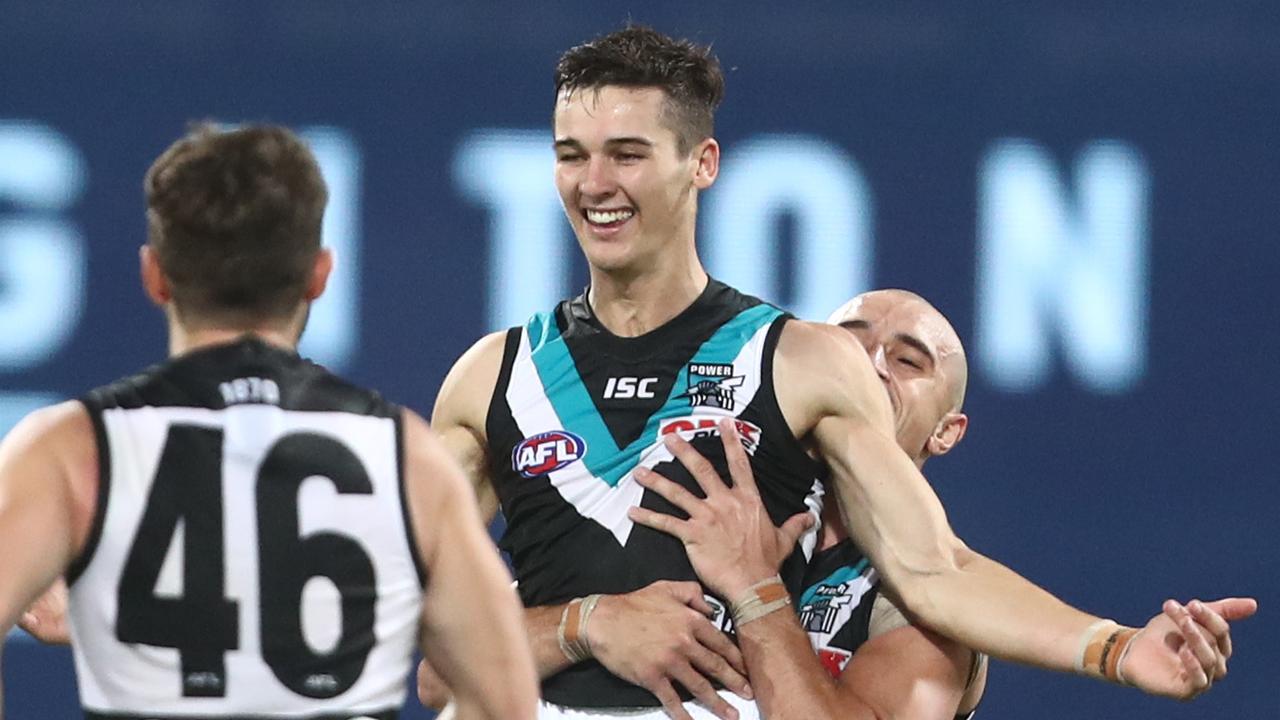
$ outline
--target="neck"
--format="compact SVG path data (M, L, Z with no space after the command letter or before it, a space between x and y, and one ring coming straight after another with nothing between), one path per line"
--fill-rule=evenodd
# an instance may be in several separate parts
M624 337L636 337L647 333L667 323L692 304L707 286L709 278L694 254L690 253L692 259L685 259L676 268L665 267L642 273L611 272L594 268L590 270L591 283L588 300L598 320L613 334Z
M175 357L206 348L230 343L249 335L269 344L291 351L296 350L298 339L297 333L276 326L263 326L239 328L213 327L188 328L177 322L171 321L169 331L169 356Z

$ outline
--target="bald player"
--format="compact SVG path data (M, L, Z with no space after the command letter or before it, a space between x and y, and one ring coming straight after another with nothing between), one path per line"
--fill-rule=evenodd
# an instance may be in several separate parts
M908 717L923 720L970 719L985 686L986 657L910 623L881 590L879 576L847 533L836 506L826 503L818 547L810 563L794 621L777 626L767 641L774 656L786 659L769 670L748 662L748 672L765 717L861 717ZM864 347L892 402L897 442L920 469L929 457L946 454L964 437L968 419L961 411L967 378L967 364L960 339L944 316L919 295L903 290L879 290L859 295L834 312L828 322L849 329ZM781 552L792 547L800 521L775 530L747 477L730 489L709 482L708 500L698 500L655 473L643 482L691 514L680 535L687 543L734 552L689 552L700 578L713 588L732 584L731 575L745 565L764 578L776 571L783 554L770 556L769 547ZM633 514L637 522L664 530L667 520L643 509ZM812 648L800 641L807 631Z

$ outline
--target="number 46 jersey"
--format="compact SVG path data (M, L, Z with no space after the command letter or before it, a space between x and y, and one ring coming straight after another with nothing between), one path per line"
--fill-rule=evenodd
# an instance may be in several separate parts
M100 475L96 518L83 554L68 571L72 635L81 699L87 718L251 717L392 718L401 704L419 622L423 579L403 500L400 410L374 393L350 385L291 352L250 338L190 353L88 394L84 399L97 433Z

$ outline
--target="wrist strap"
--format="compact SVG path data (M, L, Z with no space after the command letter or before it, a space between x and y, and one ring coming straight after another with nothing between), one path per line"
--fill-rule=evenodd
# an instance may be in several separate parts
M581 598L576 598L567 604L562 614L557 630L557 641L562 652L573 664L594 657L586 635L587 623L601 596L599 593Z
M1128 684L1120 670L1121 663L1127 655L1133 640L1141 631L1135 628L1128 628L1120 625L1111 620L1101 620L1089 626L1082 635L1080 652L1077 659L1076 668L1078 672L1122 685Z
M730 603L731 613L735 626L739 627L790 605L790 596L779 576L776 574L749 587L735 600Z

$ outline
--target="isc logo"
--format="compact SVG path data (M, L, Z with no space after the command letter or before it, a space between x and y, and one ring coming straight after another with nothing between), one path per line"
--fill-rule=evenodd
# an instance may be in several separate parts
M658 378L616 377L610 377L607 381L603 397L607 399L629 399L633 398L650 399L655 397L652 386L657 383Z
M513 468L527 478L543 475L562 468L582 458L586 452L586 443L579 435L563 430L554 430L525 439L513 448L512 459Z

